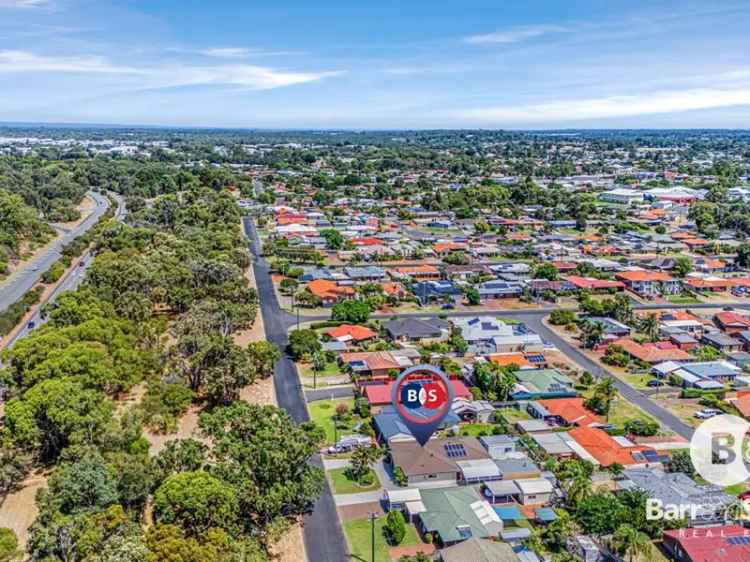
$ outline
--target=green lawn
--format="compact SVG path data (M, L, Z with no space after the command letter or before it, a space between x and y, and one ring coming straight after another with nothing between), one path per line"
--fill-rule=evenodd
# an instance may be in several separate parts
M700 304L702 301L692 296L671 295L666 296L666 300L673 304L687 305L692 304Z
M371 524L369 518L346 521L343 525L352 560L371 562ZM375 520L375 562L390 562L389 549L383 530L386 517L380 517ZM405 537L400 546L412 546L421 544L420 540L413 525L408 524Z
M459 431L460 435L464 435L468 436L477 437L481 434L486 435L492 435L492 431L495 426L494 424L484 423L473 423L471 424L463 424L459 426Z
M337 362L326 363L325 367L322 371L318 371L316 376L319 377L334 376L343 374L341 369ZM304 377L308 377L312 378L314 373L313 372L312 364L308 363L299 363L298 368L300 375Z
M324 429L327 443L332 444L336 443L336 432L333 417L336 413L336 406L341 403L347 404L351 411L354 405L354 399L345 399L318 401L313 402L308 405L311 420ZM351 433L353 428L360 420L355 415L346 423L338 422L338 437L340 438L342 435Z
M500 414L506 419L508 423L512 424L518 421L531 419L531 417L526 411L514 408L500 408L495 410Z
M371 470L371 474L373 478L373 483L368 486L361 486L356 482L348 477L348 468L341 468L328 471L327 473L331 480L334 494L346 494L371 491L376 490L380 488L380 483L376 473Z

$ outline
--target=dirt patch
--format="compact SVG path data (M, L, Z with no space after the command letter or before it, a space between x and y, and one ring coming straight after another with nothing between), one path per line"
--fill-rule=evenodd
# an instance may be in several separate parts
M96 207L96 201L90 196L86 195L76 207L80 214L80 218L75 221L60 223L54 223L55 225L65 229L72 229L77 227L93 212Z
M434 553L436 549L434 545L423 543L422 544L409 546L398 546L389 548L389 557L393 560L397 560L403 556L414 556L420 552L430 555Z
M20 547L25 549L28 539L28 531L38 514L35 499L37 491L45 487L47 482L47 474L39 472L34 472L24 481L21 489L7 496L0 506L0 526L12 529L19 539Z
M343 506L338 507L339 514L342 521L346 521L365 518L374 512L379 517L385 514L380 502L366 502Z
M302 562L307 560L306 552L304 546L303 531L301 523L297 522L291 528L276 544L271 547L270 552L272 559L281 562Z
M185 415L178 419L178 426L176 432L168 434L160 434L147 430L144 431L144 436L151 445L149 452L152 456L157 454L162 451L168 442L174 440L192 438L201 441L206 441L199 435L198 420L201 411L199 407L194 405L188 411Z

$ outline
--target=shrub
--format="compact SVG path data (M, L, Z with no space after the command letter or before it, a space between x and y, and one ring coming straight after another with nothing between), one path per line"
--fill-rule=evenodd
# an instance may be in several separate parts
M549 320L550 324L555 325L567 325L575 322L576 318L576 313L572 310L557 309L553 311L550 315Z
M407 478L402 468L398 466L394 468L393 475L395 483L400 486L405 487L407 486L408 482Z
M404 517L400 510L393 510L388 513L385 526L390 542L394 545L400 544L404 539L406 532L406 526Z

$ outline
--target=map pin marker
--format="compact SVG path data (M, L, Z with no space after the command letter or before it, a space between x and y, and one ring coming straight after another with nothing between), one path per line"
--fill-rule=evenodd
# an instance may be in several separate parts
M429 365L418 365L408 369L401 374L392 388L392 404L407 427L418 442L423 446L440 426L446 416L450 413L453 400L453 389L448 376L435 366Z

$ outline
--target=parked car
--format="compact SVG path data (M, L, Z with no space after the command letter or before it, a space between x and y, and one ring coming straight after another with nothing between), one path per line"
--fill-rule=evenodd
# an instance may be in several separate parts
M659 387L664 385L664 382L658 379L652 379L647 382L647 386L652 387Z
M328 453L335 454L348 452L360 446L369 446L372 444L372 440L369 436L357 434L344 436L334 445L328 448Z
M699 419L708 419L716 416L722 413L720 410L712 409L704 409L695 413L694 416Z

